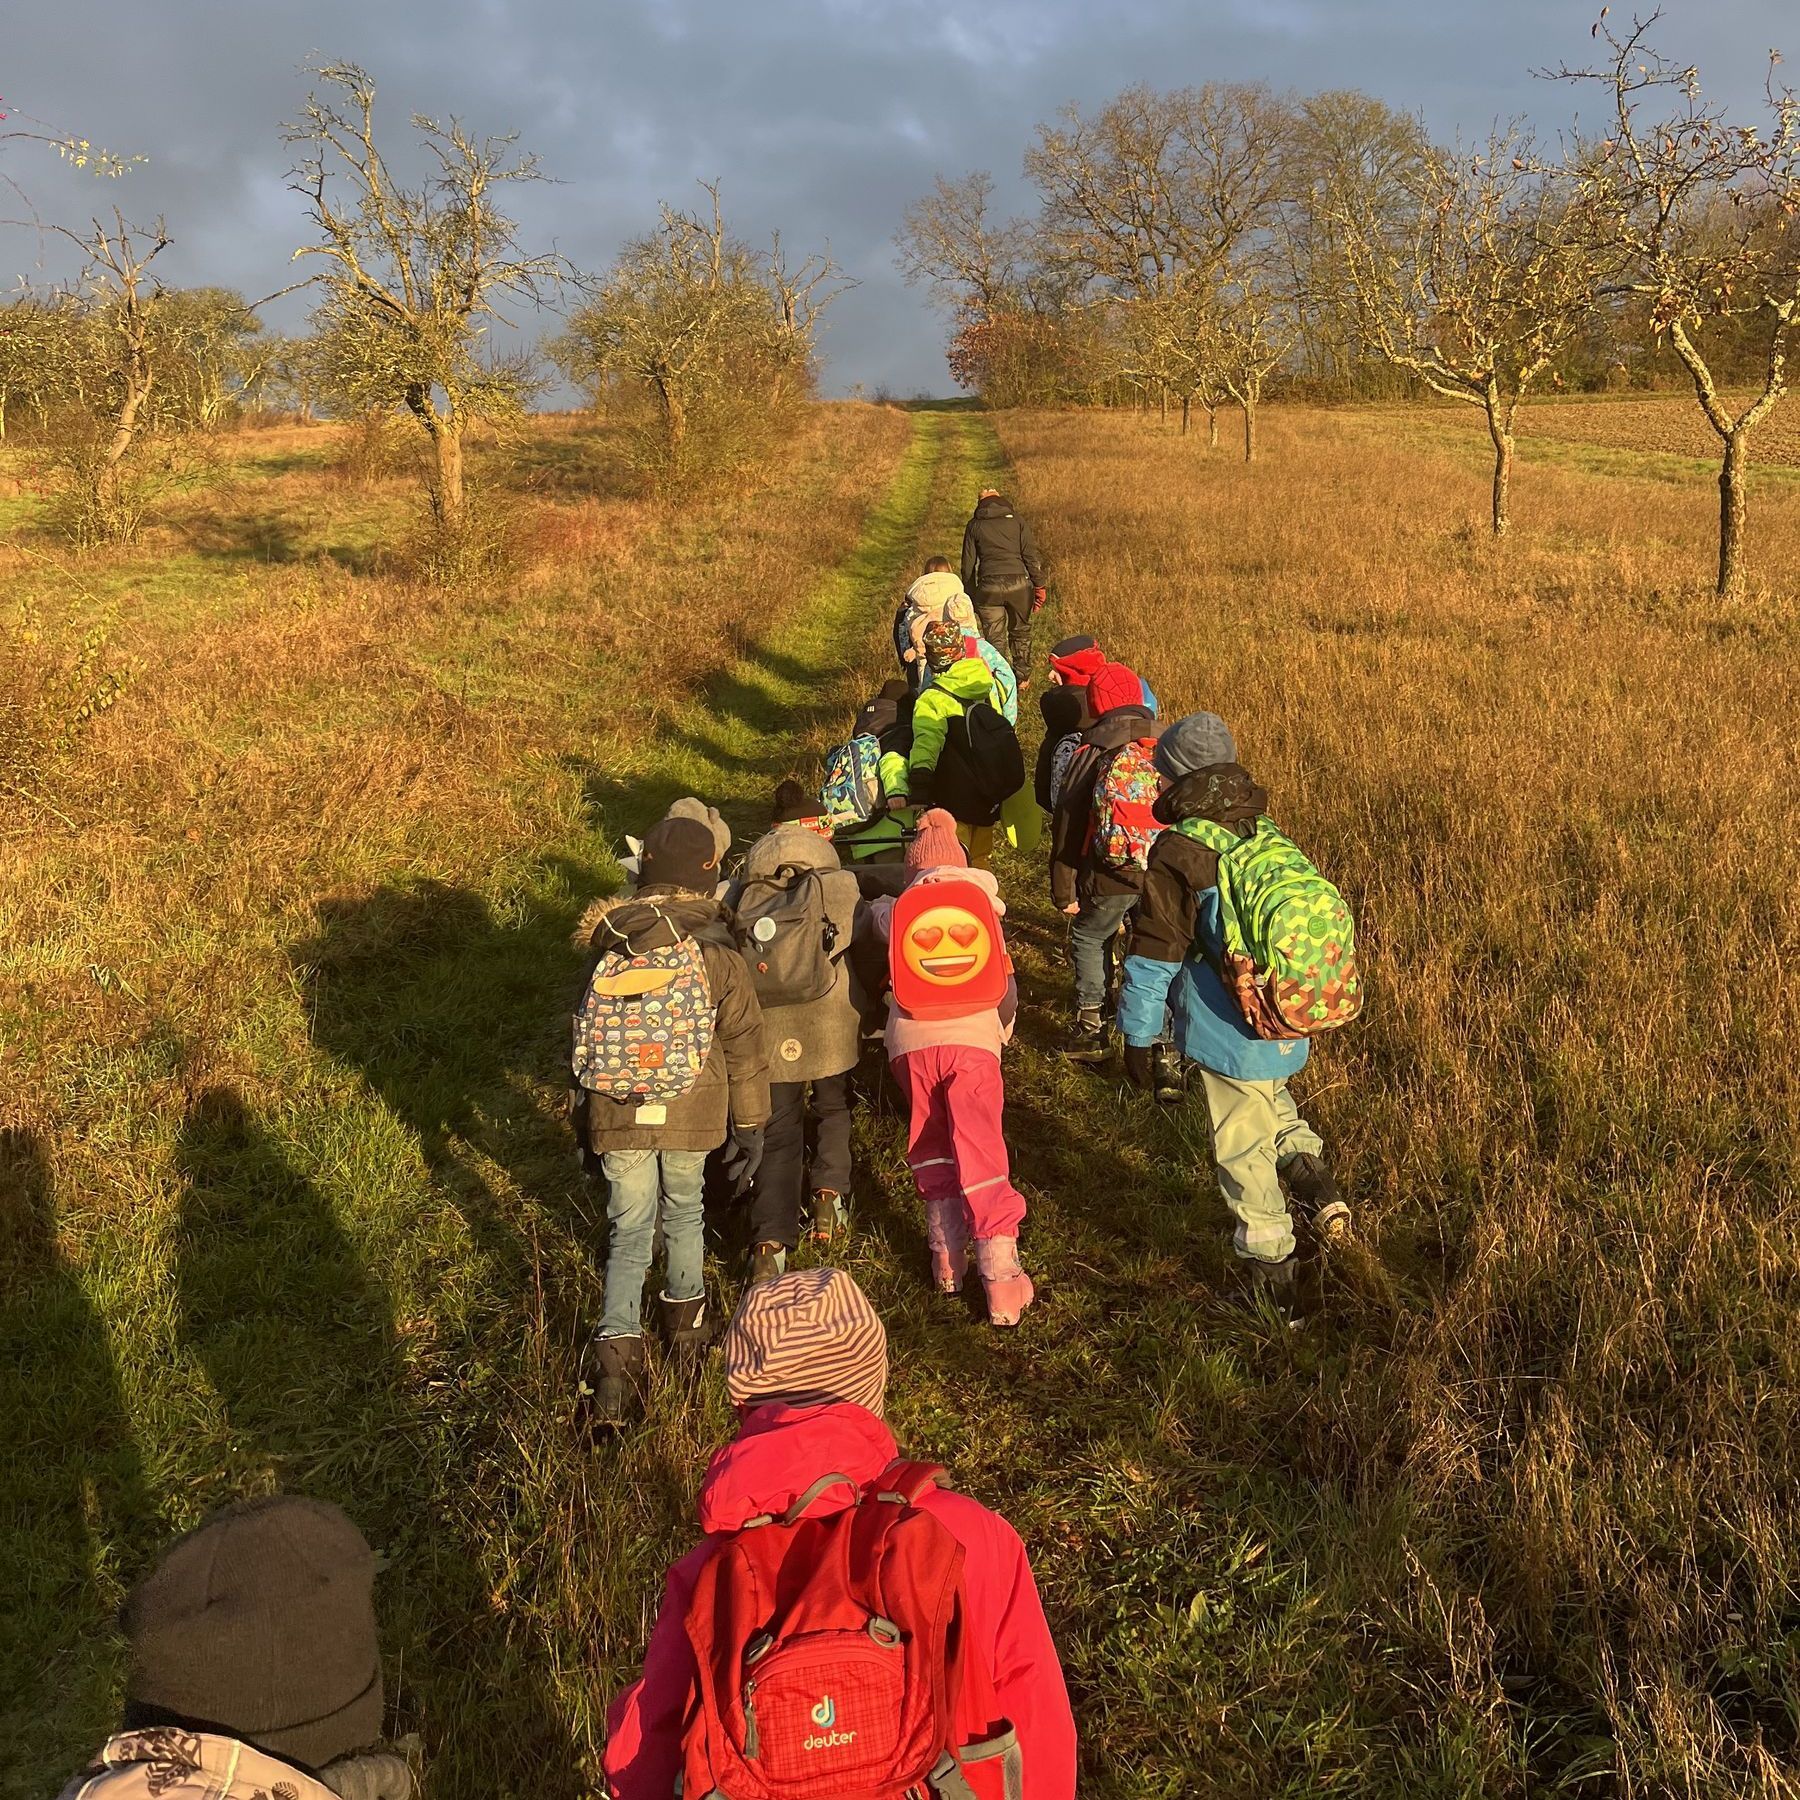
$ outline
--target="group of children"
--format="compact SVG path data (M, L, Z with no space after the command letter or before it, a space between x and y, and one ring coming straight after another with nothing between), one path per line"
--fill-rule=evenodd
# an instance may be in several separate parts
M583 1361L595 1421L621 1423L646 1372L642 1287L663 1242L662 1328L677 1359L708 1345L702 1220L710 1168L749 1215L747 1286L721 1341L737 1436L713 1455L700 1489L701 1543L671 1570L641 1675L611 1707L604 1771L615 1800L732 1793L914 1794L944 1800L1074 1800L1077 1736L1062 1672L1022 1543L1005 1522L902 1454L883 1419L888 1362L881 1319L842 1269L785 1267L802 1236L829 1244L850 1221L852 1092L863 1044L878 1033L910 1117L908 1151L938 1291L959 1294L973 1259L992 1324L1014 1326L1035 1296L1017 1250L1026 1202L1010 1178L1001 1063L1019 1005L989 856L996 831L1026 848L1049 819L1051 896L1069 918L1075 1006L1069 1058L1098 1066L1120 1036L1126 1077L1170 1103L1201 1087L1238 1256L1280 1295L1293 1281L1296 1209L1323 1242L1348 1227L1349 1211L1288 1088L1317 1033L1353 1019L1361 1001L1348 908L1274 822L1224 720L1198 711L1164 724L1149 685L1085 636L1050 650L1042 746L1028 782L1015 734L1018 694L1031 683L982 632L1024 644L1043 594L1034 546L1004 500L985 492L970 529L988 603L978 610L945 559L933 559L894 621L900 674L863 708L816 796L789 780L776 793L771 826L733 866L725 822L699 799L680 800L634 849L629 893L594 907L580 929L589 959L571 1037L572 1111L585 1164L605 1179L610 1230L601 1319ZM64 1800L407 1799L409 1765L376 1745L385 1719L370 1547L337 1508L282 1496L226 1509L173 1547L133 1592L122 1617L131 1648L125 1719Z
M1027 1203L1010 1177L1001 1059L1018 1011L998 884L988 865L996 832L1029 849L1048 819L1051 898L1068 917L1074 1005L1068 1058L1093 1067L1110 1060L1116 1031L1126 1078L1169 1104L1204 1095L1218 1185L1235 1220L1235 1251L1261 1281L1292 1289L1298 1211L1323 1241L1346 1230L1351 1214L1287 1085L1307 1061L1311 1034L1354 1016L1358 1000L1347 909L1267 816L1268 796L1239 761L1231 729L1211 711L1165 721L1149 684L1089 635L1063 639L1049 651L1041 746L1029 781L1016 738L1017 694L1031 684L981 632L974 605L945 558L934 558L908 590L892 627L899 674L863 707L816 795L790 779L777 790L771 827L728 872L729 832L700 800L681 800L643 841L630 897L603 903L583 926L591 956L574 1038L575 1110L584 1149L606 1179L611 1237L603 1313L584 1372L598 1418L621 1422L647 1366L639 1304L658 1225L667 1248L662 1327L677 1355L706 1342L701 1202L709 1154L749 1217L748 1284L780 1277L802 1237L827 1245L848 1225L851 1110L861 1047L878 1033L909 1117L908 1162L924 1212L933 1286L959 1295L973 1261L993 1325L1016 1326L1035 1294L1017 1247ZM1261 905L1276 923L1279 952L1246 953L1242 913Z

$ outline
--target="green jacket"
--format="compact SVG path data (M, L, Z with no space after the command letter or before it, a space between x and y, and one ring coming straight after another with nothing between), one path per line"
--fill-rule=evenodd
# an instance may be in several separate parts
M913 739L908 768L913 778L935 771L944 746L949 723L975 702L991 698L993 678L985 662L978 657L966 657L942 674L936 675L915 701L913 716Z

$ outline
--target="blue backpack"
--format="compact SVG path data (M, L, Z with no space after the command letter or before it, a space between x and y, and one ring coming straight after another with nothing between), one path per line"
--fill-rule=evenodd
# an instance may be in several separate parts
M863 733L832 749L827 755L821 793L822 814L833 829L866 823L885 809L886 799L881 776L881 752L877 738Z

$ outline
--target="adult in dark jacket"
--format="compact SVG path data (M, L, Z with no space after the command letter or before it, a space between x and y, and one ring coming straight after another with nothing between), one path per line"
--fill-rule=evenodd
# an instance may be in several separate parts
M1023 690L1031 680L1032 619L1045 600L1044 573L1031 528L1004 496L992 488L982 490L964 533L961 567L962 584L972 599L986 639L1007 656Z
M720 856L712 830L692 818L662 820L644 839L637 893L593 908L582 925L592 927L583 997L601 960L613 950L636 955L690 941L698 947L713 1014L713 1034L699 1077L684 1094L645 1105L576 1087L573 1112L579 1140L600 1163L608 1186L609 1246L604 1285L602 1321L583 1365L598 1423L619 1423L646 1361L639 1313L660 1217L668 1264L660 1314L672 1348L690 1349L704 1342L703 1187L706 1158L731 1138L739 1177L746 1183L755 1175L771 1105L762 1015L753 986L716 893Z

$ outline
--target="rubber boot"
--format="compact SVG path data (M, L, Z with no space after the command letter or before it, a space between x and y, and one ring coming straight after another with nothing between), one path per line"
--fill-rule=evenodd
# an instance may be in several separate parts
M1016 1327L1025 1308L1033 1302L1035 1289L1020 1263L1016 1236L993 1236L975 1240L975 1259L986 1293L989 1324L998 1327Z
M965 1204L959 1194L926 1202L928 1244L930 1248L933 1287L938 1294L950 1297L959 1295L967 1276L968 1258L968 1226Z
M848 1197L831 1190L818 1190L809 1195L807 1234L809 1241L821 1245L829 1244L847 1232L849 1221Z
M647 1364L645 1342L641 1335L602 1336L592 1338L582 1354L580 1392L592 1425L614 1429L629 1421L641 1392Z
M1153 1070L1154 1094L1157 1101L1166 1105L1179 1104L1186 1096L1186 1073L1181 1054L1175 1045L1165 1040L1157 1043L1153 1048Z
M1078 1010L1070 1037L1065 1044L1063 1053L1066 1060L1083 1065L1094 1065L1104 1062L1110 1053L1109 1033L1101 1008L1086 1007Z
M749 1259L747 1285L754 1286L777 1278L785 1273L788 1253L787 1247L777 1242L766 1242L754 1245Z
M1245 1257L1243 1264L1249 1274L1251 1303L1256 1306L1267 1305L1286 1326L1297 1329L1305 1321L1299 1280L1300 1264L1297 1254L1291 1254L1277 1263Z
M712 1340L712 1329L706 1321L704 1295L680 1301L664 1294L660 1299L660 1318L663 1332L672 1360L678 1367L685 1368L697 1363Z
M1328 1242L1344 1237L1352 1226L1352 1213L1325 1161L1315 1153L1299 1152L1282 1160L1278 1167L1278 1175L1296 1209L1309 1220L1318 1239Z

